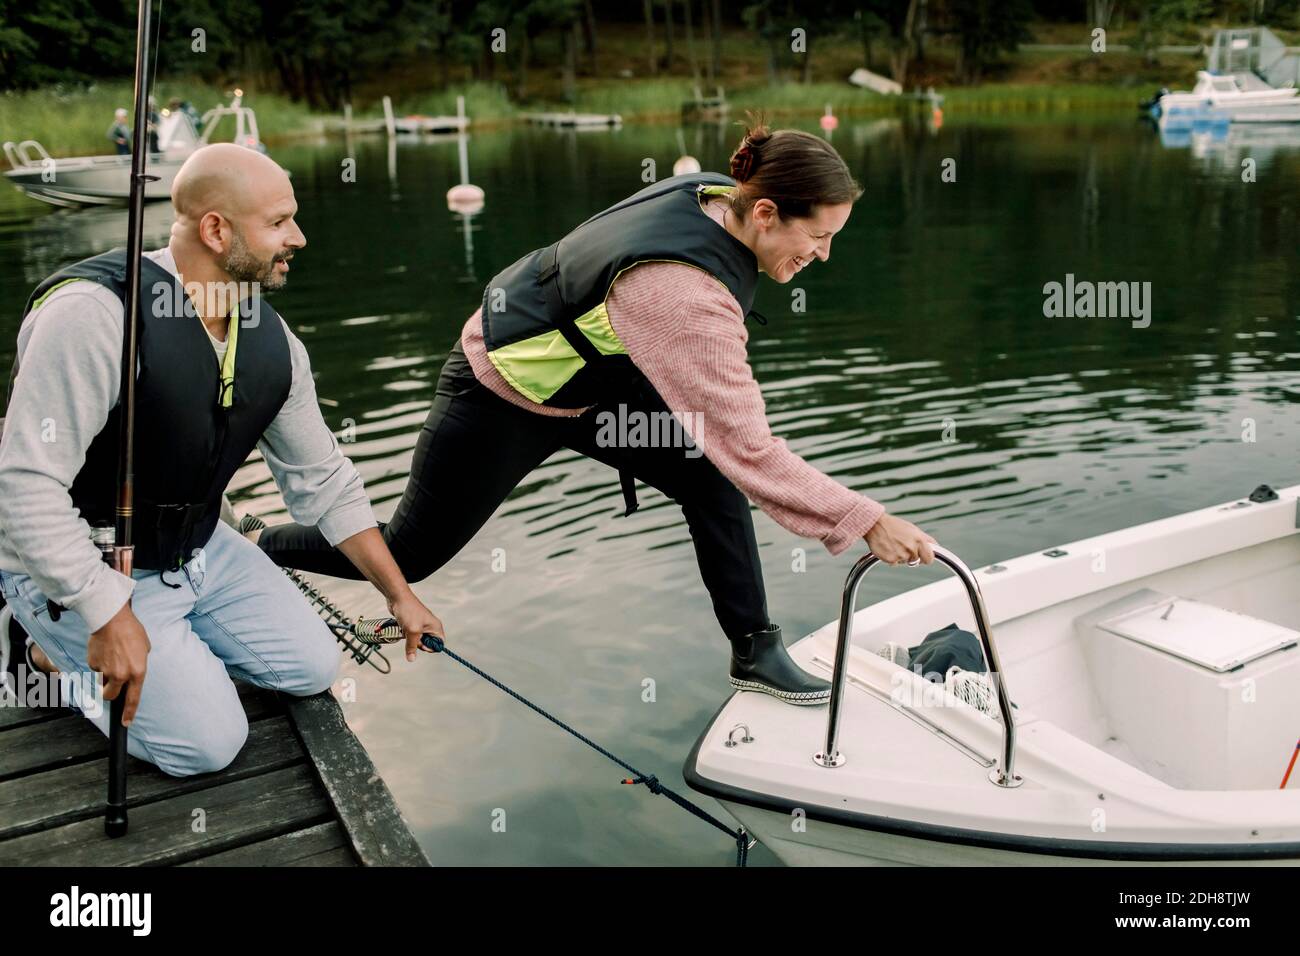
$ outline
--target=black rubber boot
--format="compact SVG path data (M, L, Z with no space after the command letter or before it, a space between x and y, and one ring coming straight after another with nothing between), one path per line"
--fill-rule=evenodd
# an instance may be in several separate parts
M767 629L751 633L732 641L732 652L729 681L737 689L764 692L793 705L817 705L829 702L831 690L830 683L806 672L791 659L784 645L780 626L770 624Z

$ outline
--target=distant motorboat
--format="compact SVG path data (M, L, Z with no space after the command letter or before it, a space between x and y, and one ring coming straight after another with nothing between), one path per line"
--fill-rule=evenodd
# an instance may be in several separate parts
M1164 124L1188 124L1206 119L1233 122L1266 122L1271 123L1300 121L1300 100L1295 87L1274 88L1249 71L1221 75L1199 70L1193 91L1164 92L1155 99L1152 109Z
M34 139L20 142L4 142L3 150L11 168L3 173L15 187L30 197L56 206L71 207L122 204L128 200L130 189L131 155L113 155L52 158L44 147ZM190 116L182 110L162 112L158 130L159 151L148 156L146 171L157 178L146 185L144 198L149 202L167 200L175 174L188 156L209 143L222 118L229 115L235 118L234 143L264 152L253 110L242 106L242 91L237 90L229 105L212 108L201 119L202 134L198 133Z

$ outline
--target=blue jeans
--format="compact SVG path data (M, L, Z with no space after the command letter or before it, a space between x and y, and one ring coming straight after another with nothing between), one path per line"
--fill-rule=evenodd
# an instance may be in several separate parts
M151 647L138 710L128 734L128 752L176 777L219 770L233 761L247 738L248 722L231 677L301 697L327 690L337 676L341 655L333 636L288 577L255 546L222 522L206 545L184 568L160 576L157 571L136 570L132 609L149 636ZM50 620L45 597L28 575L0 570L0 588L20 624L64 675L86 675L89 632L84 620L73 610L64 611L57 622ZM81 691L82 681L66 681L72 702L107 736L110 709Z

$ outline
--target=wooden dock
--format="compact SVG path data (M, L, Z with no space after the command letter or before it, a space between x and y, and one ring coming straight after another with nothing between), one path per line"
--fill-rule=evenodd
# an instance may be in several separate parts
M454 135L467 129L468 121L459 119L454 116L406 116L393 118L393 132L400 135ZM362 118L353 120L326 120L323 128L328 132L340 132L356 134L387 133L389 128L387 120L380 118Z
M725 92L721 86L717 86L715 96L705 96L697 85L694 89L694 98L683 103L681 108L683 119L690 121L711 121L722 120L726 118L730 108L725 96Z
M395 114L390 97L384 95L382 102L384 116L380 118L354 118L351 103L345 104L342 120L328 119L323 122L323 130L329 132L342 132L346 134L384 133L391 135L453 135L462 133L468 128L470 120L464 115L463 97L458 97L458 115L453 116L413 114L401 116Z
M588 129L616 127L622 124L622 118L617 114L595 114L566 112L551 112L547 113L530 113L522 114L521 118L530 124L569 129L579 128Z
M426 866L430 865L361 744L347 726L338 703L329 692L301 699L237 682L250 725L248 740L233 764L218 773L172 778L151 765L129 757L128 788L130 831L124 838L110 839L104 835L103 814L107 775L107 740L83 715L70 709L0 706L0 866Z

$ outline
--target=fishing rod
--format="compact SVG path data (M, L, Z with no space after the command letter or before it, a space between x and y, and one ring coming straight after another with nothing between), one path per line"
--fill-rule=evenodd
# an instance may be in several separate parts
M744 826L734 829L665 785L654 774L645 774L629 763L447 647L445 639L436 635L425 633L419 642L425 651L444 654L595 751L633 775L620 781L624 785L645 785L651 793L665 797L697 818L724 833L734 841L736 846L736 866L747 866L748 852L756 843ZM352 626L352 635L363 645L377 646L404 642L405 634L399 623L393 618L358 619Z
M148 69L152 0L139 0L136 49L134 121L129 201L121 374L118 485L113 546L105 555L115 570L130 578L133 567L134 440L135 427L136 383L143 235L143 209L147 184L159 177L146 175L150 80ZM105 832L111 839L127 834L128 822L126 802L128 729L122 724L127 688L123 686L110 706L108 795L105 810Z
M425 651L442 654L458 663L633 775L620 781L626 785L645 785L650 792L667 798L702 821L728 835L736 844L736 866L747 866L748 852L756 843L743 826L734 830L700 807L663 784L652 774L645 774L629 763L506 685L448 647L444 638L426 632L419 643ZM407 639L401 626L394 618L351 619L299 571L283 568L338 640L358 663L369 663L383 673L389 673L390 666L380 650L382 646L401 643ZM259 519L252 527L266 527ZM383 661L383 667L374 660L375 656Z

